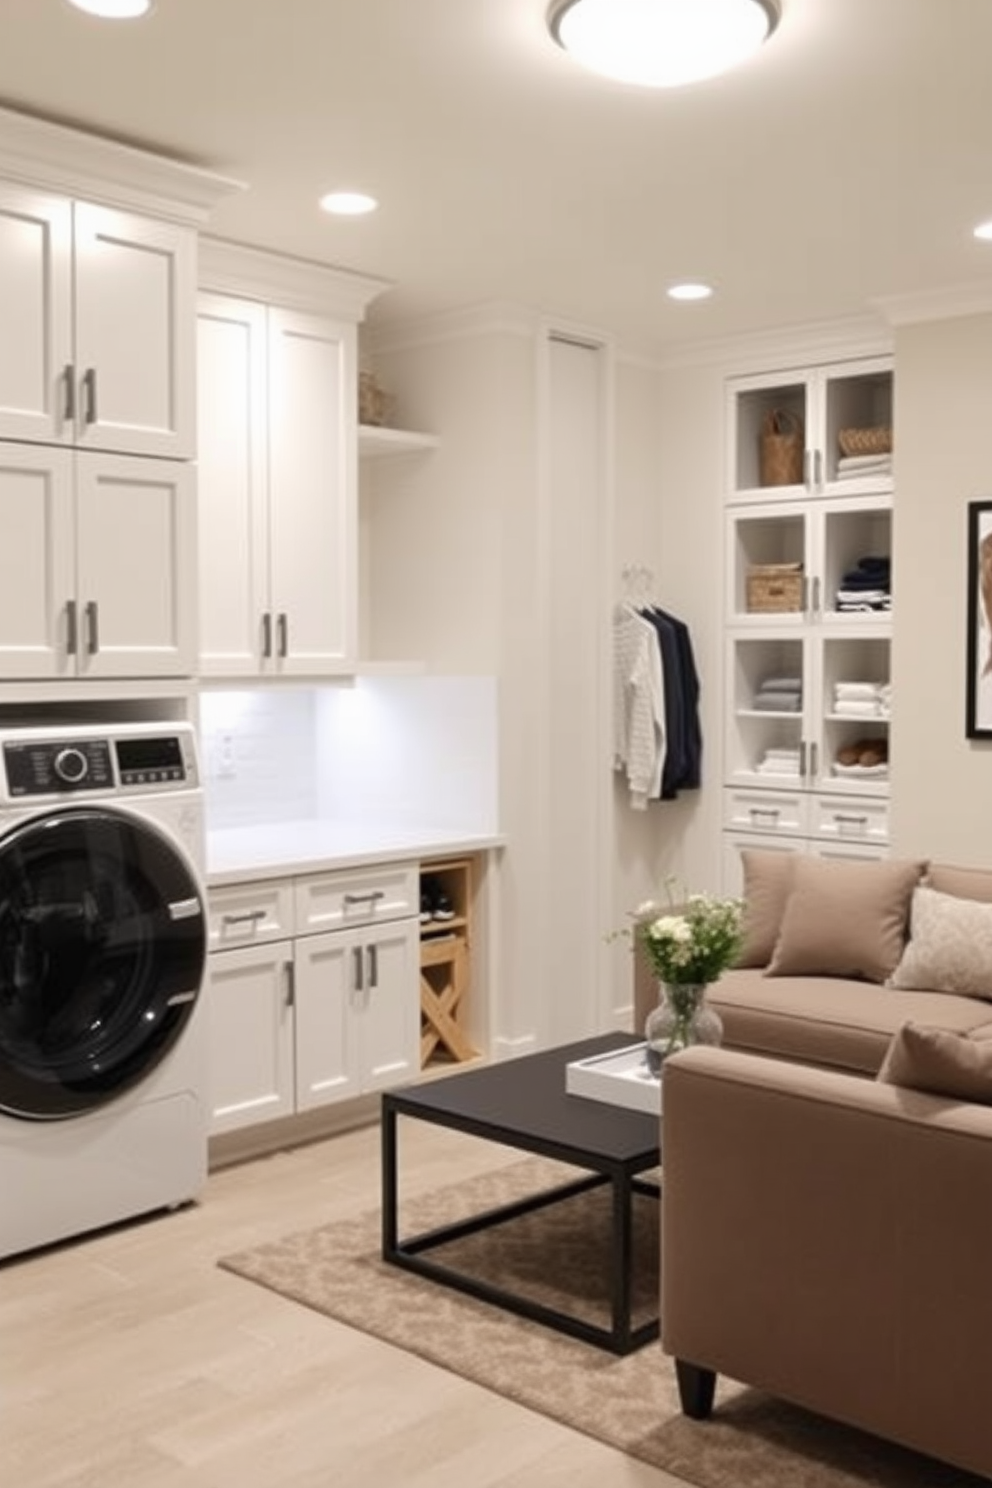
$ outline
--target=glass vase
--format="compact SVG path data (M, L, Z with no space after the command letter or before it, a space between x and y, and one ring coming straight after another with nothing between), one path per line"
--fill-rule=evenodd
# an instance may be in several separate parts
M722 1041L723 1027L721 1017L706 1001L707 983L661 983L659 1001L647 1017L644 1029L648 1067L653 1075L660 1076L664 1060L671 1054L697 1043L716 1045Z

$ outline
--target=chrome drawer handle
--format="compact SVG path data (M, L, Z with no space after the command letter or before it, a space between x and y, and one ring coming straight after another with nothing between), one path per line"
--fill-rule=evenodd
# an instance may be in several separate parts
M255 909L250 911L236 914L226 913L222 916L222 922L226 925L252 924L264 921L267 912L263 909Z
M343 896L343 903L345 906L364 903L374 904L385 897L385 891L378 889L365 893L357 894L359 893L346 892Z

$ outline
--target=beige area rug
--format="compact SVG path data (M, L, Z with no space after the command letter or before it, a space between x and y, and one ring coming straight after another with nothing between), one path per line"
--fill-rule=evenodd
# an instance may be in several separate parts
M622 1359L381 1261L379 1210L221 1258L221 1266L306 1306L412 1353L703 1488L736 1488L749 1483L778 1488L988 1488L984 1481L725 1380L718 1381L715 1415L703 1424L680 1415L673 1366L655 1342ZM433 1254L601 1323L607 1322L605 1246L609 1220L607 1191L598 1190L452 1244ZM401 1239L508 1201L576 1173L533 1158L402 1204ZM657 1293L657 1203L645 1198L637 1204L635 1256L635 1322L648 1317Z

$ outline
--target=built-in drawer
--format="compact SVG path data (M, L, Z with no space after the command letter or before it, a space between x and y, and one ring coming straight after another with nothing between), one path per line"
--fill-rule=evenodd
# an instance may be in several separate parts
M208 890L209 949L213 951L293 937L294 932L294 908L292 880L265 880Z
M296 934L302 935L344 928L351 926L396 919L419 914L419 863L406 863L299 877L295 880L295 908Z
M818 839L870 846L887 846L889 838L889 802L884 799L861 798L851 795L841 796L816 796L811 803L810 835Z
M802 792L777 791L732 787L724 791L724 826L734 832L751 831L769 835L780 834L794 836L807 835L808 799Z

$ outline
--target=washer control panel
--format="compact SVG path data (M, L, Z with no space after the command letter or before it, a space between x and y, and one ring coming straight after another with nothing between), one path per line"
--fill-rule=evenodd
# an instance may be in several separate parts
M180 736L164 733L137 737L33 739L3 743L3 759L9 798L91 791L109 792L119 788L158 789L178 788L190 780Z

